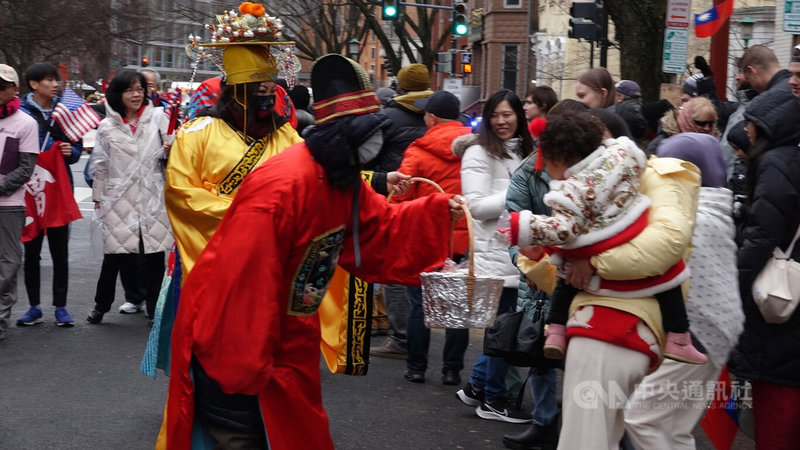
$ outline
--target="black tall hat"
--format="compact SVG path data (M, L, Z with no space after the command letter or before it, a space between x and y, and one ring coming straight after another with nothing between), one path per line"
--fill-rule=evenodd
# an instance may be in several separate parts
M313 95L315 100L313 107L317 126L343 116L366 114L380 111L380 103L374 92L368 75L360 64L340 54L327 54L317 59L312 66L311 77Z

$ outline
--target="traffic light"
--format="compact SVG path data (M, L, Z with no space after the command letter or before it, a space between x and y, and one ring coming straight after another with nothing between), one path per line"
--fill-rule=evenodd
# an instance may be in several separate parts
M458 36L462 36L466 35L469 29L468 24L467 5L461 0L454 0L453 6L454 10L453 15L453 33Z
M574 2L570 8L570 14L572 17L570 20L570 28L568 32L568 37L576 39L584 39L590 41L598 41L602 39L603 31L603 22L605 18L603 6L594 2Z
M394 21L398 19L399 13L399 0L382 0L382 19L385 21Z
M150 59L147 57L142 57L141 60L141 67L148 67L150 62Z

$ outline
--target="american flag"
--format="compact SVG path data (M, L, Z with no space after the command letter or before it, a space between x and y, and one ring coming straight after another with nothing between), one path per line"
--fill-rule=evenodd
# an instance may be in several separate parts
M89 106L85 103L81 97L68 87L66 87L60 102L55 107L53 111L52 116L70 140L74 143L81 139L84 134L93 129L100 123L101 119L97 113Z

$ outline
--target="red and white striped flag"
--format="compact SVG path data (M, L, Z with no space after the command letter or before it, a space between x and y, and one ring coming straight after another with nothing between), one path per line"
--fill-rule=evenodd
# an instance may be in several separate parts
M93 129L100 123L101 119L97 113L79 96L72 90L68 87L66 87L60 102L55 107L52 116L67 136L73 143L79 141L84 134Z

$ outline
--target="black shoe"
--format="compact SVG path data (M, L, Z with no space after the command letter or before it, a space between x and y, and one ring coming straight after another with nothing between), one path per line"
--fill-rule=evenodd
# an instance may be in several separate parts
M456 392L456 397L465 404L469 406L476 407L480 406L484 400L484 394L482 390L478 391L474 390L471 384L467 383L462 389Z
M501 421L518 424L531 423L532 421L530 413L514 409L506 399L502 398L494 401L486 401L476 408L476 413L479 417L484 419Z
M417 373L407 372L404 374L404 378L409 381L413 383L424 383L425 381L425 377L423 373Z
M506 448L514 449L533 450L555 450L558 442L558 431L557 421L548 426L541 426L533 423L528 429L518 434L508 435L504 435L503 439L503 443Z
M96 310L97 309L92 309L90 312L88 318L87 316L87 321L92 324L97 324L101 323L102 319L103 319L104 313L101 312Z
M458 371L453 369L444 369L442 377L442 383L445 385L458 385L462 382Z

